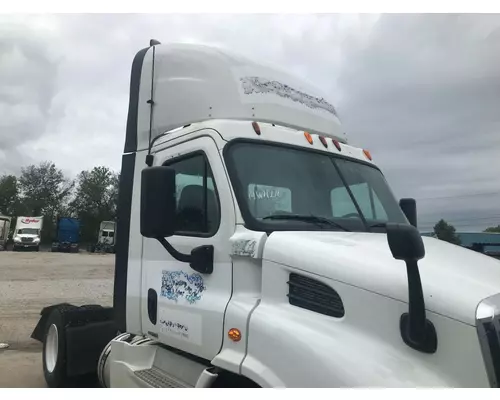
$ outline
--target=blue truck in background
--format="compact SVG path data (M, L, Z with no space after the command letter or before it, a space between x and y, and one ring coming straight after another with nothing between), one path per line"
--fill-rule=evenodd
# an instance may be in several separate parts
M79 253L80 228L81 225L79 220L74 218L62 217L57 218L56 231L56 238L52 244L52 252L64 252Z

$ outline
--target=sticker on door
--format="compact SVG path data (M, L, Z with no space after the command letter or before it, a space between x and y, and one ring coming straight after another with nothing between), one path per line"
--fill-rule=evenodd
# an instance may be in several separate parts
M176 302L183 301L192 305L201 300L202 295L206 288L204 285L203 277L197 273L189 274L180 270L175 271L163 270L162 273L162 283L160 292L161 296Z
M187 312L169 309L161 309L159 321L160 325L160 333L169 337L181 340L197 345L201 345L202 319L201 315Z

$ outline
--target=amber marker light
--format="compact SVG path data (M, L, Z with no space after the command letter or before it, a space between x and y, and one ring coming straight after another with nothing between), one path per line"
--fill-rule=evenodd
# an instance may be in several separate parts
M235 342L239 342L241 339L241 333L239 329L235 328L231 328L228 332L228 336L231 340Z
M304 132L304 135L307 140L310 144L313 144L313 140L312 135L308 132Z

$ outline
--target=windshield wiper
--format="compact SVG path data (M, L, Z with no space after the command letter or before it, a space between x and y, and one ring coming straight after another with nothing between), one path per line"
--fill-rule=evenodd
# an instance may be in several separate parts
M313 223L318 224L325 224L336 227L346 232L350 232L351 230L328 218L311 215L287 214L279 214L277 215L270 215L263 218L263 219L280 220L296 220L300 221Z
M386 228L386 223L384 222L380 223L376 223L368 226L370 227L368 228Z

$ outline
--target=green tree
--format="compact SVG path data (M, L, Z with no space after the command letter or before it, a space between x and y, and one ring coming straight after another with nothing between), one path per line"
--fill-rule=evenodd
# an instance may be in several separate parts
M500 233L500 225L499 225L495 227L488 227L488 228L484 230L484 232L489 233Z
M8 216L15 216L19 207L19 194L20 196L18 181L15 175L4 175L0 177L0 214Z
M78 175L76 191L74 199L70 204L70 211L80 219L82 226L81 230L82 242L95 242L100 222L106 220L115 220L116 213L119 175L108 168L103 166L99 166L87 171L83 171Z
M42 242L48 242L52 241L55 234L55 219L63 211L66 206L75 183L65 177L63 171L57 168L54 163L47 161L36 165L31 165L21 170L21 175L19 179L20 195L20 201L21 205L18 211L18 215L39 216L44 216L44 224L42 230Z
M448 224L445 220L441 219L434 227L434 233L438 239L454 244L459 245L461 244L460 238L456 235L456 231L454 227L450 224Z

